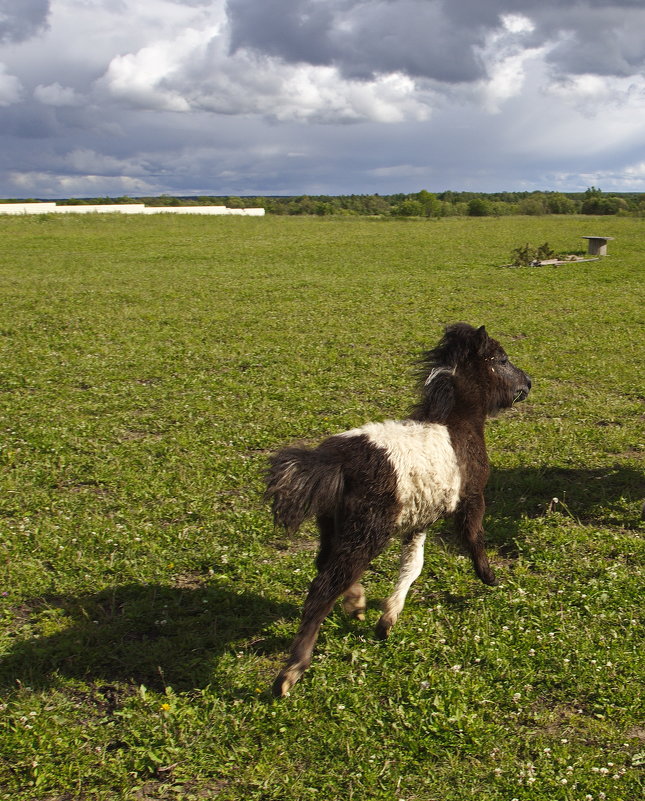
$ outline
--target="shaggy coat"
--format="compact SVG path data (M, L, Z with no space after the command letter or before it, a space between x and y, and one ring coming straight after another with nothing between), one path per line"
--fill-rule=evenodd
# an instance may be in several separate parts
M489 586L497 583L483 547L484 490L489 472L484 436L485 418L527 397L531 384L530 377L510 363L504 349L481 328L461 323L449 326L438 346L424 354L419 371L420 398L407 419L368 424L325 439L317 448L288 447L271 456L267 479L267 497L271 499L275 522L294 533L306 519L315 516L321 537L316 564L318 572L310 587L299 628L286 665L274 682L274 694L284 696L309 666L320 626L341 594L346 613L363 620L366 596L359 580L371 561L383 550L394 534L403 540L399 576L394 592L386 601L376 630L378 637L386 638L402 610L409 587L422 571L425 528L443 516L454 516L457 529L471 556L476 574Z

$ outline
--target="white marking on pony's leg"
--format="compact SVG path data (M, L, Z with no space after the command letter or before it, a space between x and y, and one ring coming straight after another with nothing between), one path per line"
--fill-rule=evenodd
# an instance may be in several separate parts
M425 531L413 535L403 543L400 562L399 577L393 593L384 603L384 610L376 628L377 635L383 639L387 637L401 612L411 585L418 577L422 570L424 558L424 545L426 537Z
M365 620L366 599L364 589L361 583L358 582L354 584L345 592L342 604L344 612L349 616L361 621Z

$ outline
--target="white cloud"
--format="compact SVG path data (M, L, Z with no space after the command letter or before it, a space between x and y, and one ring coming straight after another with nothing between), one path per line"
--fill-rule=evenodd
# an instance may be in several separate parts
M628 191L645 192L645 161L639 161L616 169L603 169L577 174L563 172L554 176L554 181L567 187L577 184L577 188L582 190L590 186L599 186L606 192L623 192Z
M39 84L34 90L34 97L40 102L44 104L58 107L73 106L79 106L82 102L82 98L73 88L62 86L57 81L52 84L48 85Z
M518 14L502 14L500 19L505 30L513 34L521 34L532 33L535 29L535 24L528 17Z
M264 115L277 121L356 122L367 120L386 123L428 119L430 94L420 92L414 80L401 73L379 75L369 81L344 79L336 67L304 64L287 64L276 58L261 56L243 49L230 55L227 40L218 25L202 30L189 29L181 31L174 39L160 40L133 53L115 56L98 85L113 98L142 109L184 112L203 110L223 114Z
M107 177L103 175L70 175L58 173L31 171L27 172L13 171L9 175L9 181L11 186L25 194L46 198L53 198L77 196L83 196L88 197L110 195L139 195L156 194L163 190L163 186L128 176Z
M12 75L7 73L5 64L0 63L0 106L7 106L18 101L22 93L22 85L19 79Z
M479 92L485 110L491 113L499 113L504 102L520 94L524 86L531 60L542 59L548 50L548 46L536 47L527 47L525 37L533 32L535 26L529 18L519 15L505 15L500 18L501 26L486 37L484 47L476 48L480 61L485 66L486 78L479 82Z
M80 174L100 174L110 176L138 175L145 175L145 163L146 159L142 157L125 159L99 153L89 148L77 148L64 156L60 161L66 166Z
M371 174L377 177L383 177L394 178L403 176L408 177L428 177L431 172L431 168L427 166L423 166L406 164L397 164L399 165L379 167L369 170Z
M186 63L194 58L203 58L203 51L212 37L218 33L217 29L213 28L200 31L190 28L183 31L174 39L161 40L142 48L136 53L116 56L111 62L104 77L101 82L112 96L140 108L184 112L190 109L190 102L177 91L171 88L173 79Z
M628 107L634 110L645 110L645 75L634 75L627 77L605 76L590 74L586 73L569 77L552 82L548 88L549 95L560 99L584 113L592 116L609 110L613 113L618 109Z

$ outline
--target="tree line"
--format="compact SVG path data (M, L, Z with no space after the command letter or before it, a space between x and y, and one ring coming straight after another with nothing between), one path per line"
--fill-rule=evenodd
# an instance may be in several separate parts
M572 214L645 216L645 193L624 193L608 194L593 186L580 193L569 193L550 191L484 193L449 191L433 193L424 189L416 193L384 195L379 194L272 196L244 197L208 195L184 197L179 196L76 198L56 201L66 205L85 204L144 203L149 206L179 206L224 205L230 208L263 207L269 215L333 215L399 217L422 217L433 218L455 216L481 217L486 216Z

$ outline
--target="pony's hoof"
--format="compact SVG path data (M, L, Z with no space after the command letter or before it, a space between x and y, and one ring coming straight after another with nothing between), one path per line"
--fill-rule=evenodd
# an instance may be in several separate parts
M304 671L305 667L287 667L280 672L274 682L272 688L273 695L279 699L288 695L290 690L300 678Z
M486 568L476 569L476 573L478 577L481 581L487 585L492 586L497 586L499 583L492 569L487 566Z
M364 591L360 593L355 593L347 594L343 600L342 607L344 612L350 619L363 620L365 619L365 596Z
M375 629L375 633L377 638L382 640L386 640L388 638L392 628L392 624L385 621L382 617L378 622Z
M291 687L293 686L293 682L292 682L282 674L280 674L273 683L272 690L274 697L278 698L282 698L287 696Z

